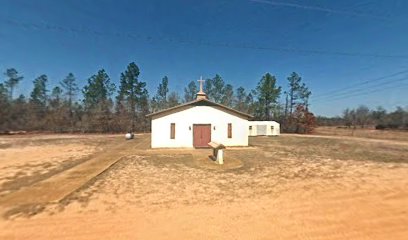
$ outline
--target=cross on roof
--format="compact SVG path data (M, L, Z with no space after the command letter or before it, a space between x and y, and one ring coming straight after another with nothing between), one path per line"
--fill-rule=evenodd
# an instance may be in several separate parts
M203 92L203 82L204 82L206 81L202 79L202 75L199 80L196 81L200 82L200 88L199 92Z

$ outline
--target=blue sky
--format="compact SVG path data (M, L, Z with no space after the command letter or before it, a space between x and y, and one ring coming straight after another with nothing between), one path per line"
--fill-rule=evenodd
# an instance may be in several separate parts
M12 66L24 75L24 79L17 89L18 93L30 94L33 79L43 73L49 75L50 87L54 86L70 72L74 73L82 87L87 78L103 67L114 82L118 84L119 75L131 61L137 63L141 70L141 80L146 81L151 96L164 75L169 77L171 90L181 91L189 81L198 79L201 75L206 78L212 77L218 72L226 82L249 89L254 88L263 74L269 72L277 77L279 86L287 87L287 75L294 71L298 72L312 91L311 108L316 114L331 116L340 114L344 108L364 104L370 107L381 105L392 111L397 105L407 106L408 72L375 81L381 77L408 70L408 2L403 0L375 1L319 1L269 1L265 0L207 1L147 1L77 0L73 1L51 0L24 1L20 0L0 0L0 72ZM367 87L366 91L358 92L362 87ZM337 91L346 87L345 93ZM366 82L358 87L353 84Z

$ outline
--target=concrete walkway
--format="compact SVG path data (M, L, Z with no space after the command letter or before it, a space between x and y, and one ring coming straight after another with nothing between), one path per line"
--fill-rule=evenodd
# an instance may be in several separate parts
M150 138L143 138L130 141L123 141L107 150L96 154L94 157L87 161L63 172L57 174L49 178L31 185L9 194L0 199L0 206L5 207L14 207L24 205L49 203L62 201L61 200L65 197L70 194L107 169L115 163L122 157L135 150L140 150L149 145Z

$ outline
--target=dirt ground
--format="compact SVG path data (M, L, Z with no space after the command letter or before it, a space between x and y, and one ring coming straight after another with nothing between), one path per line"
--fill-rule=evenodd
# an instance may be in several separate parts
M227 148L225 155L225 165L218 166L207 157L212 150L171 149L149 150L149 135L137 135L135 139L124 144L123 136L108 135L58 135L38 136L0 137L0 239L326 239L408 239L408 142L403 140L355 137L283 135L279 137L250 137L250 148ZM26 206L20 206L18 202L5 205L7 197L25 190L30 199L30 190L43 181L58 181L58 177L95 159L119 157L118 161L57 202L39 202ZM120 151L111 150L122 143ZM49 189L51 196L54 189Z

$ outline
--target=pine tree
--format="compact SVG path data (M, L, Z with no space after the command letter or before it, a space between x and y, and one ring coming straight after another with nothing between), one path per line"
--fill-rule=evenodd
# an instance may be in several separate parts
M264 120L272 120L272 114L274 110L278 107L278 100L280 96L281 92L281 87L276 86L276 78L269 73L266 73L262 78L258 84L256 89L256 93L258 102L258 117Z
M288 102L289 114L292 114L297 105L304 105L307 109L309 105L308 101L311 95L311 92L305 84L301 82L302 78L295 72L293 72L288 78L289 84L288 99L289 97Z
M246 89L241 86L236 89L236 94L234 100L234 108L239 111L243 112L247 112L247 108L246 101L247 95L245 90Z
M33 81L34 87L32 91L30 97L31 95L30 102L31 102L35 104L44 108L45 108L47 101L47 95L48 89L47 91L46 85L48 81L48 77L44 74L40 76Z
M69 119L71 127L71 131L73 131L74 125L74 119L73 102L75 101L75 97L79 89L76 83L76 79L73 73L69 73L66 78L63 79L60 83L61 86L65 92L65 94L68 100L68 109Z
M167 101L167 95L169 91L168 84L168 77L166 76L164 76L161 83L159 84L157 92L157 96L160 104L166 107Z
M29 118L29 106L27 103L26 98L25 96L21 94L20 96L13 101L13 105L10 118L9 118L11 129L22 130L27 130L27 129L31 123L30 119Z
M299 98L299 92L301 88L300 81L301 83L301 77L296 73L294 72L287 78L289 82L289 89L288 93L289 99L289 112L290 116L292 114L295 107L296 103Z
M169 91L168 84L168 80L167 76L164 76L162 80L157 89L157 91L155 95L152 99L152 105L153 111L157 111L168 108L168 102L167 95Z
M246 111L248 114L255 115L256 108L256 104L257 105L255 101L254 96L256 96L256 92L255 90L251 90L251 92L246 96L245 101L245 105L247 109Z
M173 91L171 92L170 93L168 97L168 107L172 107L176 106L180 104L180 98L177 92Z
M233 105L234 94L233 90L233 86L229 84L227 84L224 86L223 93L221 103L226 106L232 107Z
M45 118L47 113L47 97L48 99L47 93L48 91L46 85L48 81L48 77L44 74L37 78L33 81L34 87L31 93L30 98L30 111L32 111L32 116L36 119L32 119L34 129L44 129L46 126Z
M147 90L145 87L140 95L139 102L137 109L138 108L137 122L140 123L140 127L137 129L140 131L147 132L145 131L150 131L150 119L145 116L150 113L149 99L149 95Z
M111 82L109 77L104 69L100 69L97 74L92 76L88 79L88 83L83 89L84 100L83 100L85 111L87 116L87 120L88 126L87 130L94 131L98 131L107 132L112 130L112 122L111 109L113 104L111 97L115 89L115 85Z
M225 85L224 81L220 75L216 74L214 78L206 80L205 89L205 91L209 99L217 103L218 103L222 104L224 99L225 99Z
M7 130L7 125L9 118L9 112L10 108L9 99L9 94L7 88L3 85L5 84L0 83L0 132Z
M148 94L146 87L146 83L139 81L140 70L138 66L133 62L128 65L126 70L121 75L120 84L116 103L117 113L121 114L128 120L123 123L130 122L130 131L135 131L135 123L138 117L137 110L138 112L137 105L145 105L138 108L140 109L148 109L148 101L145 99Z
M195 81L191 81L188 85L188 86L184 88L184 102L189 102L195 100L196 96L196 94L198 91L197 85L196 85Z
M59 132L63 131L64 128L66 124L64 113L64 110L61 97L62 97L63 92L61 88L57 86L56 85L51 92L51 94L49 102L49 110L48 114L49 122L50 122L48 127L53 129L54 131Z
M61 97L63 92L61 88L57 86L56 87L55 86L51 92L52 101L53 100L55 100L58 106L59 104L60 106L61 101Z
M5 80L5 85L9 90L9 97L11 101L13 98L13 93L14 89L17 85L23 78L23 76L19 76L19 75L16 69L12 68L6 70L5 74L7 78L6 82Z
M285 92L286 97L285 110L285 117L283 120L283 130L290 132L296 132L301 131L299 127L299 121L303 118L296 117L300 114L313 114L309 112L309 99L311 95L311 92L305 84L306 83L302 83L302 79L297 73L293 72L287 79L289 83L289 88L287 92ZM306 121L307 123L314 124L314 121ZM313 129L313 126L304 127L308 129ZM293 115L295 110L297 111L297 115Z

